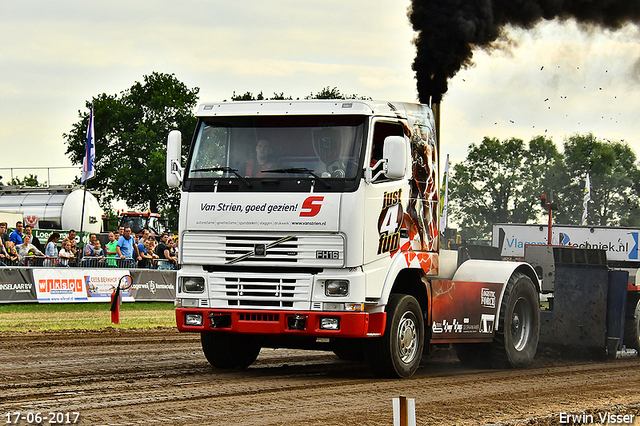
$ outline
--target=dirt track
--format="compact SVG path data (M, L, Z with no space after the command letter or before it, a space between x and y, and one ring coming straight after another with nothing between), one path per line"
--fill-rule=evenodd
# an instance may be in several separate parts
M605 362L559 361L539 356L530 368L519 370L466 370L447 352L424 364L413 378L406 380L384 380L373 377L363 366L339 360L332 353L263 349L256 363L246 371L222 372L212 370L201 352L198 334L178 334L176 330L124 331L107 330L103 332L1 333L0 368L0 422L5 423L9 412L42 412L47 421L49 412L80 412L79 425L155 424L168 425L392 425L392 398L402 395L415 399L417 425L477 425L498 423L536 425L560 424L560 413L587 414L597 422L600 414L634 414L635 424L640 424L640 360L636 358Z

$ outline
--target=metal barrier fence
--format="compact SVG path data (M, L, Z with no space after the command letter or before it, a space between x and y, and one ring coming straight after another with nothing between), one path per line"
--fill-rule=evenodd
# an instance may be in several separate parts
M79 259L75 258L67 258L39 256L26 256L23 260L15 259L16 260L4 259L0 259L0 266L54 267L73 267L96 268L110 268L143 269L173 270L180 269L181 265L169 260L163 259L155 259L139 261L135 259L123 259L115 257L90 257L86 256Z

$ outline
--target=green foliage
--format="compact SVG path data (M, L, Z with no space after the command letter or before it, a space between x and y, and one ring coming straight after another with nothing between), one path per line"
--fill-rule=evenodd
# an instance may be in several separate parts
M554 202L558 204L558 210L554 212L554 222L562 224L580 224L582 219L585 182L588 172L591 180L591 200L588 205L587 224L603 226L640 226L639 196L640 174L635 155L626 143L597 140L592 134L571 136L564 141L564 154L560 153L552 141L540 136L532 139L526 148L522 140L513 138L502 141L486 137L480 145L470 144L467 158L462 162L454 165L449 185L450 193L450 211L452 219L459 224L462 237L466 239L487 235L495 223L522 223L545 222L547 212L539 204L540 195L553 193Z
M312 93L304 99L357 99L366 100L372 98L366 97L362 97L356 94L348 95L341 94L339 89L336 87L330 88L330 86L327 86L317 93L315 95Z
M46 186L46 182L39 184L37 175L31 174L25 176L21 181L19 178L15 177L10 181L9 185L21 186L38 187Z
M569 182L559 191L557 220L561 223L580 223L582 217L585 182L587 173L589 173L591 184L591 200L588 205L587 224L603 226L640 226L639 210L638 179L640 172L636 160L636 156L625 142L599 140L592 134L574 135L564 141L564 156Z
M480 145L470 144L467 159L453 166L453 173L449 184L451 205L450 210L452 219L459 223L462 237L466 239L488 235L494 223L525 223L535 219L541 212L538 201L542 185L550 184L561 179L560 155L552 142L541 137L533 139L527 148L522 140L513 138L502 141L486 137Z
M312 93L304 98L307 99L352 99L369 100L372 98L360 96L356 94L350 95L343 95L338 88L327 86L315 94ZM232 101L277 100L293 100L293 97L284 95L284 92L278 93L274 93L272 97L268 98L265 97L262 91L256 95L248 91L241 95L236 95L235 90L231 98Z
M101 94L86 102L87 109L94 103L96 150L95 177L86 182L88 188L100 190L99 202L107 210L114 199L122 199L132 208L157 212L163 210L177 217L179 201L179 190L167 187L165 177L166 140L170 130L177 129L185 135L192 134L196 121L193 111L197 103L199 88L190 89L173 75L154 72L119 95ZM63 135L67 145L67 153L74 164L82 164L89 112L79 112L80 121L73 125L69 133ZM183 153L188 149L189 138L183 138Z

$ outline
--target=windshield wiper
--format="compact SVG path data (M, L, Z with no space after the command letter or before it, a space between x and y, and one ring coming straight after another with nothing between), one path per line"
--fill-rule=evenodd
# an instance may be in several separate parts
M225 167L216 167L196 169L191 170L191 172L204 172L219 171L228 172L232 173L237 177L248 187L252 187L251 183L245 179L242 175L238 173L238 170L227 166L223 166Z
M321 177L312 170L305 168L283 168L281 169L262 170L263 173L306 173L310 175L316 179L320 182L327 188L331 188L331 185Z

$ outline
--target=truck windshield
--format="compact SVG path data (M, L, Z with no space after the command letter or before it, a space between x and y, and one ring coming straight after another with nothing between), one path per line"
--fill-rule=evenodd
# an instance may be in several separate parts
M247 183L261 179L319 179L330 181L356 179L364 144L363 136L366 116L274 116L252 117L214 117L201 119L190 159L186 178L200 180L226 178Z

